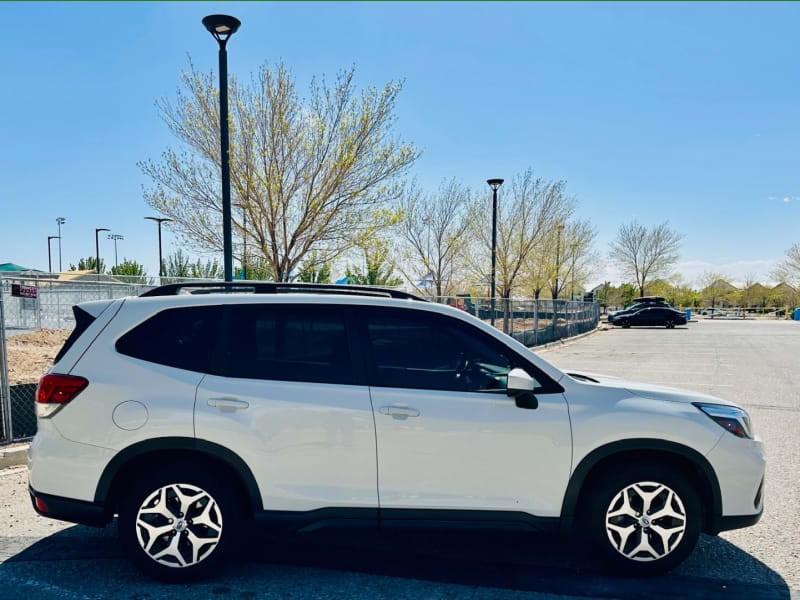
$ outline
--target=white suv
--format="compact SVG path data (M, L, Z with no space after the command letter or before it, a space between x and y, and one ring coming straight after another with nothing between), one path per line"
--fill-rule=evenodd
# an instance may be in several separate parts
M440 521L570 531L586 535L612 565L636 574L660 573L675 566L691 552L701 534L754 525L761 515L764 455L746 412L730 402L704 395L591 374L563 373L519 343L463 311L383 289L243 283L162 286L137 298L84 303L74 308L77 326L37 389L38 432L29 451L30 493L37 513L59 519L104 527L117 514L121 542L133 561L148 574L167 580L188 580L213 571L229 553L250 518L299 529L349 520L375 525Z

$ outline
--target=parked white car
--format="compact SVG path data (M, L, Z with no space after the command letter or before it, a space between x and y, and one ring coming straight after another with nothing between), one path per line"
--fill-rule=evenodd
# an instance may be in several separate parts
M424 520L568 531L586 536L611 565L634 574L662 573L690 554L701 534L753 525L763 512L764 453L746 412L731 402L700 394L585 373L564 373L519 343L463 311L383 289L243 283L257 293L210 293L209 284L163 286L136 298L84 303L74 308L77 326L37 389L38 432L29 451L30 494L37 513L58 519L105 527L117 514L120 540L133 562L148 574L166 580L191 580L214 572L238 541L249 519L298 529L341 521L414 523Z

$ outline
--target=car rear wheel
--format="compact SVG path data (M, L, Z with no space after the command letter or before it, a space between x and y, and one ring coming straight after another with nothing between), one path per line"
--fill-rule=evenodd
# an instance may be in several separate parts
M675 328L675 324L674 321L670 320L668 320L665 324L665 326L667 329L671 329Z
M118 524L121 543L132 562L147 575L167 582L184 582L193 581L213 574L223 565L239 534L243 511L241 502L234 492L235 488L222 474L203 470L189 463L180 463L161 468L138 479L127 492L120 508Z
M666 572L681 563L693 550L699 538L701 527L701 508L699 499L694 489L681 473L666 467L641 465L608 474L597 482L591 491L588 514L590 533L594 547L598 550L607 564L615 570L632 575L652 575Z

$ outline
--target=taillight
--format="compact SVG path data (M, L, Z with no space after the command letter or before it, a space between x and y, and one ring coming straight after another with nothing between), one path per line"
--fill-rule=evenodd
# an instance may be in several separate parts
M62 407L75 398L81 391L87 387L89 382L83 377L59 374L46 374L40 380L36 392L36 411L37 417L42 418L50 417Z

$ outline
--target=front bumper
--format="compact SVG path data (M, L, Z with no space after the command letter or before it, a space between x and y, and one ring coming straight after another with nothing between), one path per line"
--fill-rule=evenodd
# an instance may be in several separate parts
M746 527L756 524L762 516L764 505L764 479L766 463L762 441L758 438L751 440L739 438L725 431L717 444L706 456L717 475L721 496L721 513L715 523L716 532Z
M41 516L90 526L103 527L108 523L109 519L103 505L89 502L40 493L29 487L29 492L33 508Z

